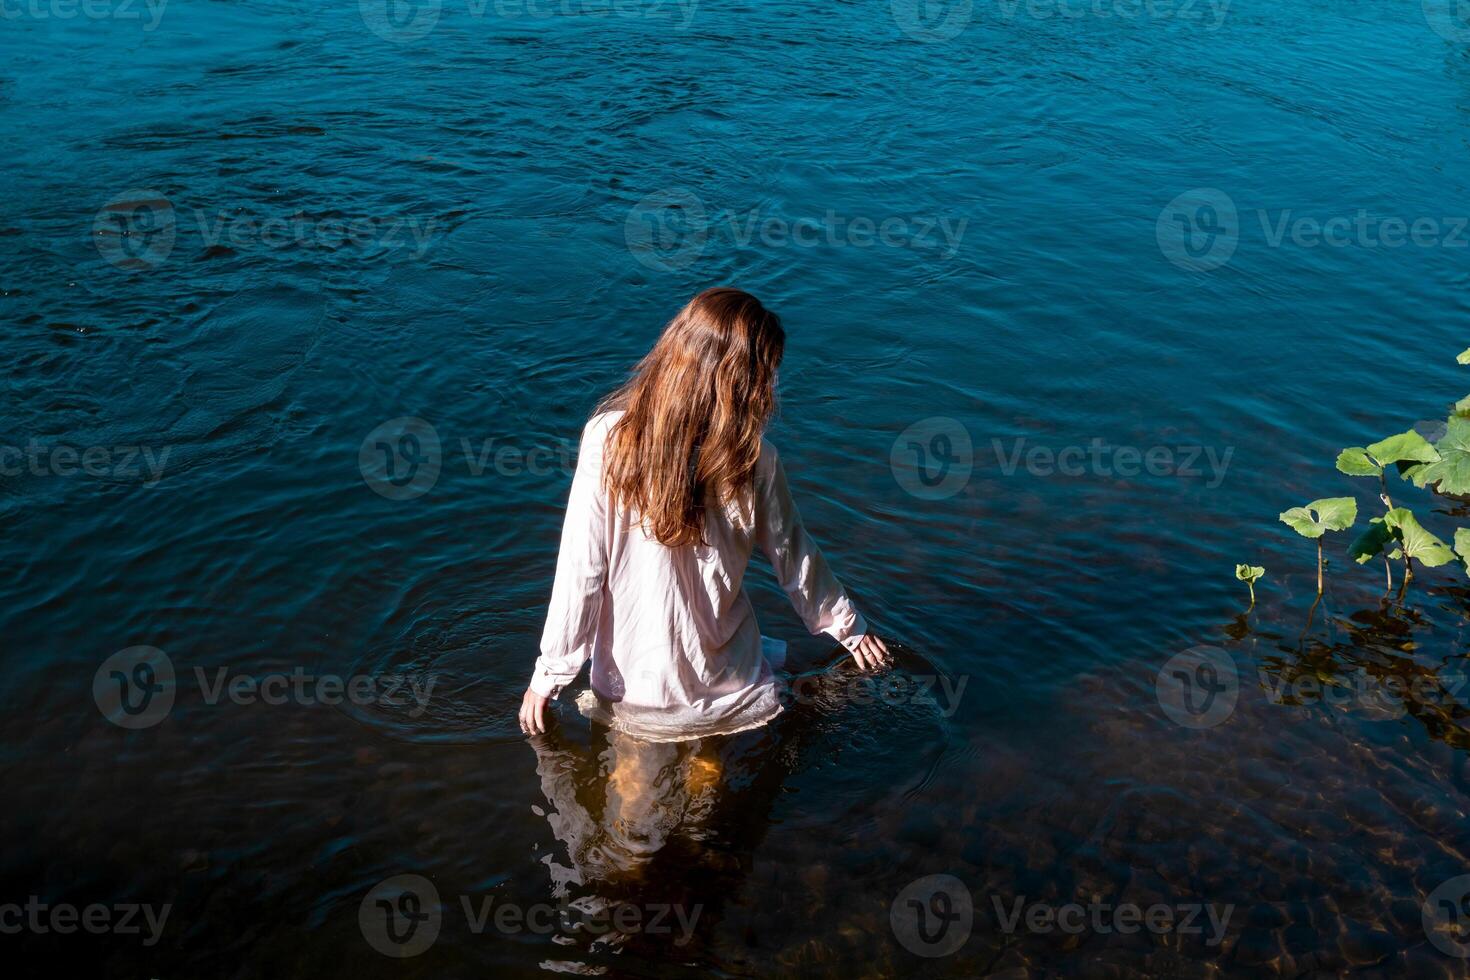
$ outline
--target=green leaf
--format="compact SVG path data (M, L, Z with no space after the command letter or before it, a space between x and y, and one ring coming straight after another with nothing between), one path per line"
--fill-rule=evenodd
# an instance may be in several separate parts
M1353 497L1335 497L1316 500L1308 504L1308 508L1317 511L1321 522L1328 531L1340 531L1351 527L1356 520L1357 514L1357 503Z
M1419 433L1413 430L1408 431L1392 436L1366 447L1367 454L1381 466L1402 461L1431 463L1439 460L1439 454Z
M1457 363L1463 365L1470 364L1470 349L1467 349L1456 356Z
M1464 528L1457 528L1454 535L1454 551L1460 558L1465 567L1468 576L1470 573L1470 529Z
M1337 497L1314 500L1303 507L1293 507L1281 513L1278 518L1304 537L1314 539L1320 537L1327 531L1340 531L1349 527L1356 521L1357 505L1353 497Z
M1440 458L1436 461L1409 468L1404 475L1420 488L1434 483L1442 494L1470 494L1470 419L1453 416L1448 419L1446 434L1435 446Z
M1265 573L1265 568L1258 566L1251 566L1244 564L1237 564L1235 570L1235 575L1238 580L1250 583L1260 579Z
M1325 533L1325 528L1320 525L1314 516L1306 507L1293 507L1279 514L1279 519L1301 535L1308 538L1319 538Z
M1390 510L1384 517L1385 524L1394 532L1394 536L1400 543L1403 553L1408 557L1418 560L1427 567L1437 567L1454 560L1456 555L1445 543L1422 527L1409 509L1400 507Z
M1336 467L1339 471L1351 476L1377 476L1381 474L1383 468L1368 457L1368 450L1363 447L1348 447L1341 451L1336 461Z
M1384 522L1382 518L1372 518L1369 527L1353 541L1349 548L1349 554L1358 564L1363 564L1380 554L1388 543L1394 539L1393 533Z

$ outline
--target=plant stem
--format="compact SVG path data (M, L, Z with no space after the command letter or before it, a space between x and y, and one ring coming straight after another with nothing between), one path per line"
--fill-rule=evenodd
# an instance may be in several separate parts
M1317 537L1317 594L1320 596L1323 592L1323 536Z
M1250 592L1250 607L1253 608L1255 601L1253 582L1247 581L1248 588Z
M1413 573L1412 558L1405 554L1405 568L1404 583L1406 584L1413 578Z
M1310 608L1307 622L1298 638L1298 647L1300 648L1304 640L1307 633L1310 629L1315 616L1315 612L1322 599L1320 592L1314 599L1312 606Z
M1383 503L1389 510L1393 509L1393 504L1387 489L1386 476L1386 467L1380 469L1381 497ZM1383 554L1387 579L1387 591L1391 591L1392 587L1392 577L1391 568L1386 549Z

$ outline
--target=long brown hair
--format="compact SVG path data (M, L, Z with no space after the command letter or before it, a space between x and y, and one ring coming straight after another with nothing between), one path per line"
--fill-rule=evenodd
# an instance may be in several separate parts
M779 318L748 292L720 286L698 293L669 323L652 349L637 365L628 381L602 401L598 411L624 410L607 438L602 484L619 505L635 511L652 537L670 548L703 542L703 512L706 505L746 501L760 453L762 432L774 410L776 373L783 354L785 337Z

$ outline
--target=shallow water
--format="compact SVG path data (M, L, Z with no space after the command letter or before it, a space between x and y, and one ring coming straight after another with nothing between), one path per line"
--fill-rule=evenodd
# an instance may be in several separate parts
M1336 451L1439 417L1470 381L1452 358L1465 344L1470 54L1449 10L1429 4L1243 0L1172 16L1124 4L973 4L895 4L409 5L170 1L159 16L118 0L102 18L9 3L0 30L5 194L0 195L0 303L7 329L1 444L38 452L0 477L7 796L2 901L172 905L161 935L20 933L6 945L122 976L525 975L549 969L645 976L770 975L1467 975L1425 930L1420 907L1439 885L1470 871L1467 581L1448 568L1420 573L1403 604L1380 605L1381 573L1336 560L1314 615L1312 549L1274 519L1288 505L1373 488L1332 471ZM514 710L534 659L576 436L588 412L692 291L719 282L750 288L783 314L789 335L776 440L809 524L860 603L913 657L886 698L839 674L805 691L778 729L664 758L623 751L564 711L559 732L532 747L515 731ZM1004 928L1016 902L1229 907L1224 933ZM1239 684L1234 712L1212 728L1186 728L1164 711L1157 678L1172 656L1207 644ZM498 905L682 910L691 927L590 940L566 918L541 931L465 914ZM904 888L935 873L958 878L974 901L973 933L944 958L916 956ZM397 875L430 880L440 909L435 940L411 959L384 957L369 939L380 911L409 911ZM177 677L166 714L103 717L114 666L136 680L137 645L160 649ZM295 672L374 680L356 703L307 703L315 680L272 703L213 685ZM789 637L797 669L816 672L827 660L762 573L754 596L765 633ZM1394 491L1448 539L1448 507L1406 486ZM1234 563L1269 568L1249 617ZM1428 222L1417 241L1383 245L1384 219ZM1408 706L1374 696L1388 676L1422 681ZM1329 245L1298 222L1341 220Z

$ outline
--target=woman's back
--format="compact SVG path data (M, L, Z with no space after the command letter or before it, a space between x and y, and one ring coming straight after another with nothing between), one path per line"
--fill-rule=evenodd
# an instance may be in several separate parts
M774 680L743 580L754 548L761 545L794 605L813 633L827 632L840 641L865 633L867 628L802 525L787 488L783 466L773 446L765 441L747 500L706 506L703 544L669 547L654 539L635 511L615 504L599 481L608 434L620 412L596 415L585 428L569 503L555 585L532 688L549 696L571 681L589 655L592 659L591 686L601 700L597 714L620 729L649 738L685 738L744 729L764 723L780 711Z

